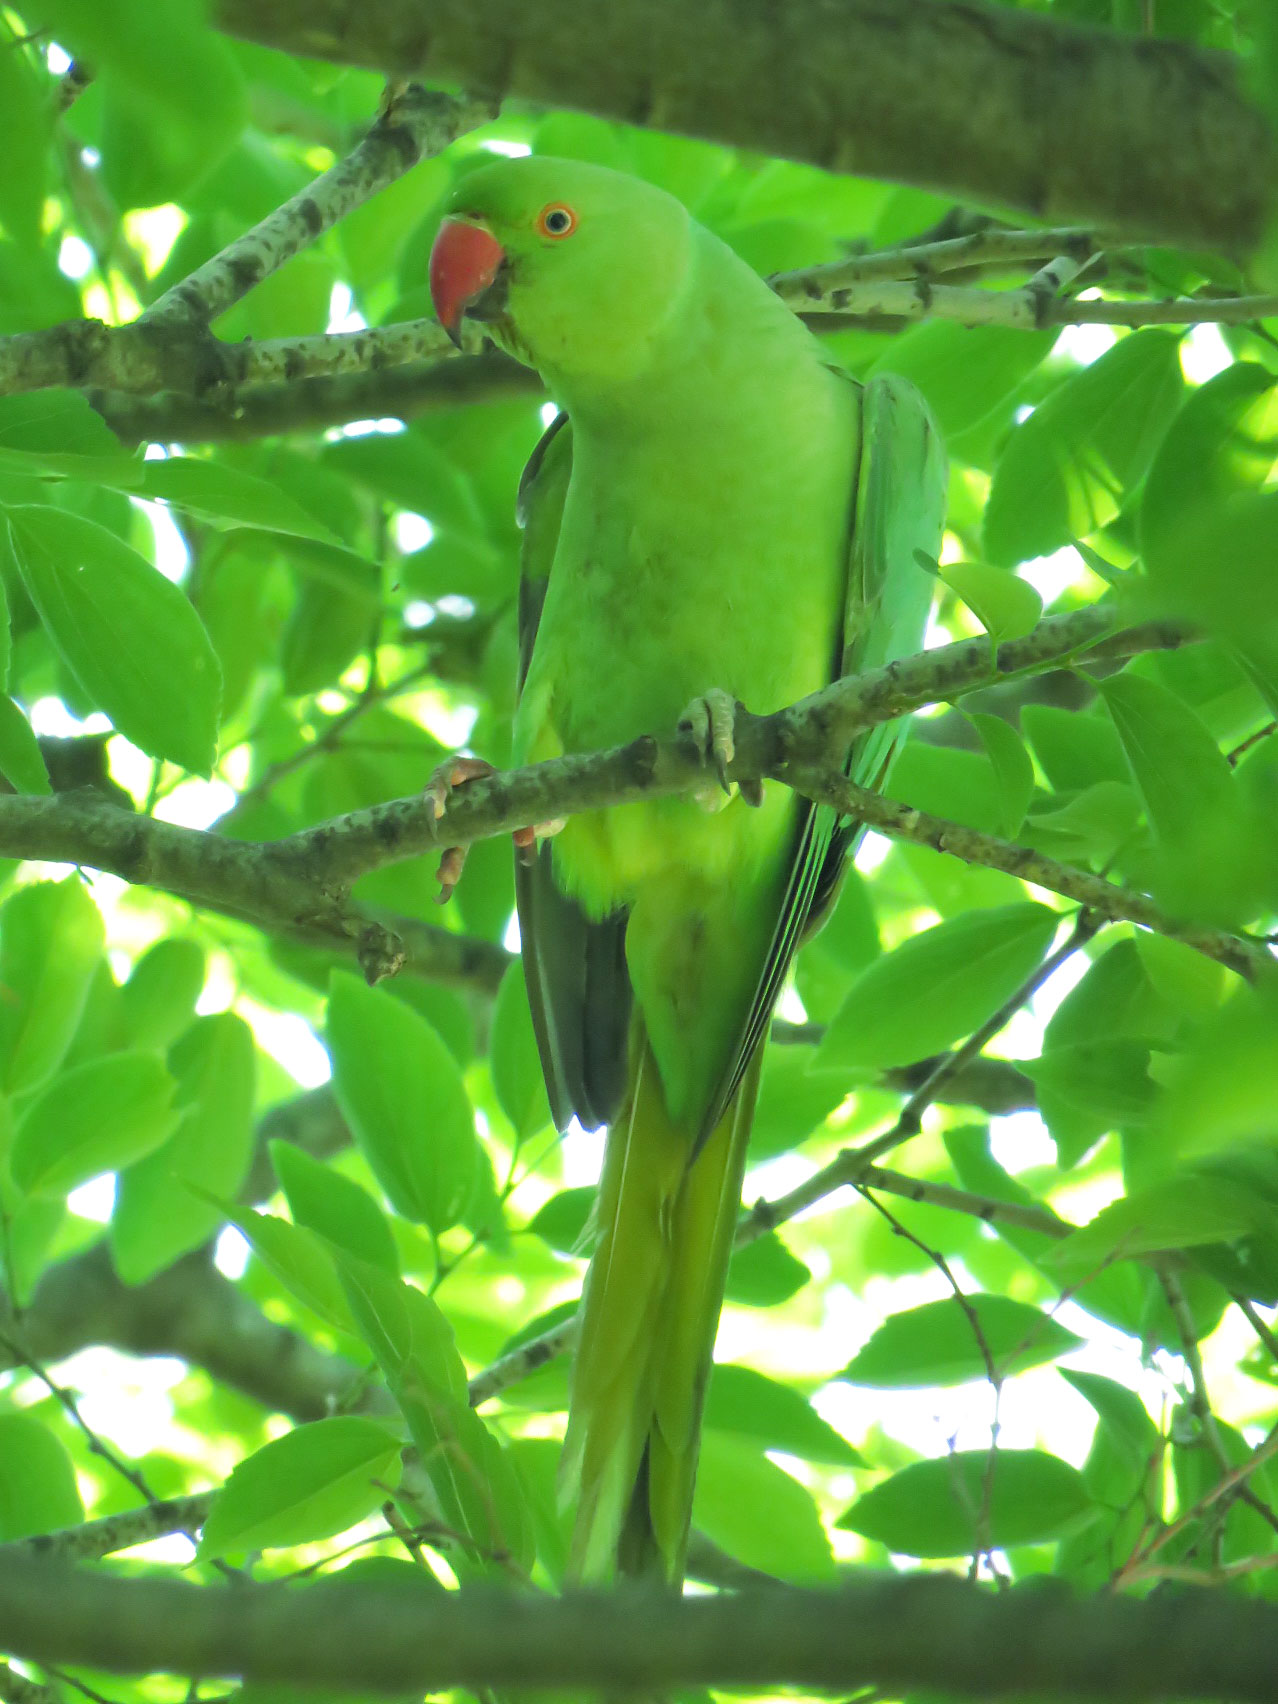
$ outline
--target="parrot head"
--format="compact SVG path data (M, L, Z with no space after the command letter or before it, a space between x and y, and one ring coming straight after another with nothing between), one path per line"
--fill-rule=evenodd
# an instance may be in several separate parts
M430 292L440 323L456 342L465 315L486 323L499 343L520 361L566 379L618 380L641 371L656 340L680 301L689 271L692 224L686 210L673 197L645 182L584 162L532 156L502 160L469 173L454 192L429 259Z

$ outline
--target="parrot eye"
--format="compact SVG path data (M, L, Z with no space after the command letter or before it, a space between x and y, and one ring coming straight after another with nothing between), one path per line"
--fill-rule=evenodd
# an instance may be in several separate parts
M537 228L541 234L558 239L566 237L576 229L577 219L572 209L562 204L551 203L543 209L537 218Z

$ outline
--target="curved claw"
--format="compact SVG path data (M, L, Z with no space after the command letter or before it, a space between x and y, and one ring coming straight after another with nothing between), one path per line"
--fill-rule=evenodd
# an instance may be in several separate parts
M437 766L422 793L430 802L437 822L445 813L449 798L456 787L496 774L496 768L484 759L455 755ZM443 849L436 873L441 888L436 900L440 905L448 903L463 873L468 847L453 845ZM558 832L565 825L562 818L512 830L512 838L519 861L527 866L536 860L538 839Z
M452 756L435 768L422 793L431 803L436 821L444 815L448 801L454 788L474 780L486 778L496 773L494 766L485 760L466 756Z
M690 736L702 761L712 765L724 794L730 795L732 785L727 772L735 756L735 724L736 700L722 689L712 688L689 705L678 725L680 734Z

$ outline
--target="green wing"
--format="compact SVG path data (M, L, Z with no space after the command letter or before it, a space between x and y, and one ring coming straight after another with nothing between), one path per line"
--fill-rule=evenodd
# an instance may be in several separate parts
M934 593L934 578L918 562L916 551L935 561L940 550L948 471L940 435L921 395L906 379L880 374L863 387L860 450L855 469L841 648L831 664L831 679L870 669L921 650ZM711 1105L702 1135L713 1129L739 1084L766 1029L794 952L828 915L863 824L839 820L829 807L804 806L798 823L788 882L772 940L733 1063ZM844 771L862 786L881 787L907 728L900 721L871 729L849 749Z
M557 1127L563 1130L575 1115L587 1129L610 1123L624 1096L627 1077L627 1043L633 999L624 951L626 913L593 922L555 881L550 844L542 843L532 861L516 860L516 897L529 1002L551 1108ZM523 688L546 592L571 470L572 435L566 414L559 414L537 445L520 481L517 514L523 530L519 600L519 688Z

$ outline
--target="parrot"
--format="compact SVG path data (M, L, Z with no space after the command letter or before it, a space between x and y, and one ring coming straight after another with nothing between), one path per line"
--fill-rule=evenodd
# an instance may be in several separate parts
M572 1376L561 1476L574 1517L568 1577L583 1585L638 1575L679 1589L685 1573L703 1404L741 1201L747 1147L770 1016L796 949L830 910L857 827L774 782L728 788L734 706L769 713L852 673L922 650L943 526L946 458L925 401L907 381L885 374L857 383L743 258L657 185L590 162L529 154L476 166L453 189L429 259L429 287L440 323L457 343L467 316L514 358L537 369L558 410L520 481L519 679L512 754L518 766L680 730L704 759L706 784L694 792L588 812L517 833L516 899L529 1005L555 1124L607 1129ZM863 786L881 786L904 731L900 723L871 729L835 760Z

